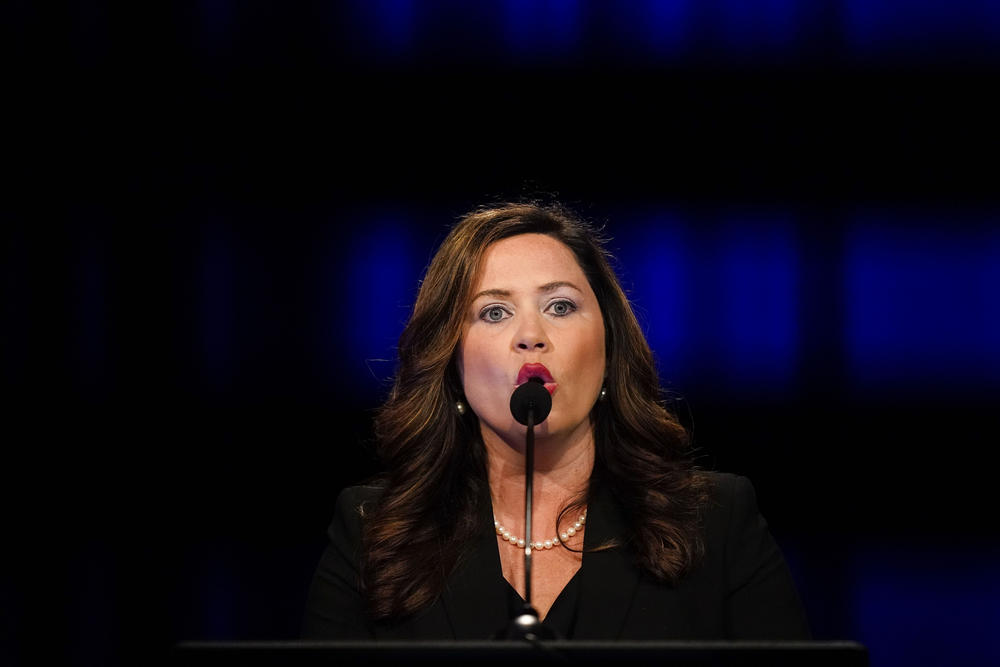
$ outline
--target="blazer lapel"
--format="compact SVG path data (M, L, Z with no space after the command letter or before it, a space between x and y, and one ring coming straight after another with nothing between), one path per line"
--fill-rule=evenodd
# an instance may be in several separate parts
M459 567L450 578L441 599L455 639L488 639L505 626L508 620L506 614L508 605L507 594L502 581L502 573L495 532L484 530L471 547ZM492 527L491 505L488 497L481 518L484 527Z
M641 572L633 563L627 549L621 546L597 552L585 551L581 571L582 577L577 619L574 635L576 639L615 639L620 636L637 590ZM620 527L624 525L624 518L617 503L606 488L600 486L589 503L584 539L586 551L592 549L611 539L624 540Z

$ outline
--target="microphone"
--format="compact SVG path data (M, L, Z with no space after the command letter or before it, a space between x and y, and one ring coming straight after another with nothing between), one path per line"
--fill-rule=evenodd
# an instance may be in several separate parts
M520 423L527 426L525 456L525 538L524 561L525 583L525 604L508 625L498 635L503 638L535 641L541 639L556 639L555 634L551 629L541 624L538 613L531 604L531 575L532 533L531 527L534 455L534 424L543 422L548 416L551 410L552 402L551 396L540 378L533 377L515 389L510 400L510 407L513 417Z
M552 400L550 393L545 388L541 378L531 377L528 381L517 387L511 396L510 403L510 409L514 418L523 425L528 425L529 411L533 411L534 415L533 424L540 424L545 420L551 410Z

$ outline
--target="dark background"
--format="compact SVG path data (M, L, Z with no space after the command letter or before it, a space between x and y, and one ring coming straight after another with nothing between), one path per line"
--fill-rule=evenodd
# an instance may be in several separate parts
M76 665L147 662L176 640L293 638L338 490L378 469L370 446L370 419L391 378L393 348L425 266L452 221L479 203L534 195L555 196L607 229L622 277L658 356L661 374L709 467L748 475L798 582L816 638L853 638L870 646L873 664L991 664L1000 659L1000 570L992 470L1000 389L1000 204L996 183L1000 10L985 2L820 2L180 2L167 4L80 2L54 12L19 2L4 10L6 145L2 260L3 485L8 518L0 590L1 661L17 665L38 652Z

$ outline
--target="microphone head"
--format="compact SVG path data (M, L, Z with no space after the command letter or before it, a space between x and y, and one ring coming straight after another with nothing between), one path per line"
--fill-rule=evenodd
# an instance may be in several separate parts
M510 400L510 408L513 416L520 424L527 425L529 408L534 414L534 424L540 424L545 420L551 411L552 399L549 391L545 388L542 380L536 377L532 377L514 390Z

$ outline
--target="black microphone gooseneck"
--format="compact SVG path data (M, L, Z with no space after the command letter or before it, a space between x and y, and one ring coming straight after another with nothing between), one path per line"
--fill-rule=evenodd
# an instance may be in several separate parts
M525 541L524 560L525 582L525 599L527 607L531 608L532 574L532 509L533 487L534 449L534 405L529 405L527 420L525 463Z
M534 422L542 423L547 417L551 409L551 396L540 378L532 378L515 389L511 397L510 408L515 420L527 426L525 456L525 536L524 559L525 581L525 604L500 634L503 638L532 640L541 639L555 639L555 634L551 629L541 624L538 613L531 604L532 554L532 512L534 449Z

